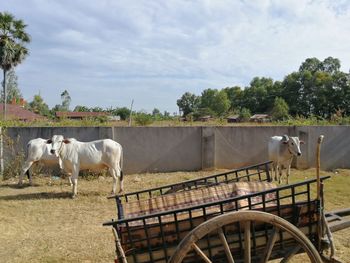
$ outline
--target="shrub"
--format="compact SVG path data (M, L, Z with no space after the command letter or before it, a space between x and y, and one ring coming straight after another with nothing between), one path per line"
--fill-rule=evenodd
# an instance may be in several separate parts
M144 126L146 126L152 124L153 122L154 121L152 116L151 115L144 112L140 112L135 115L134 119L137 125Z

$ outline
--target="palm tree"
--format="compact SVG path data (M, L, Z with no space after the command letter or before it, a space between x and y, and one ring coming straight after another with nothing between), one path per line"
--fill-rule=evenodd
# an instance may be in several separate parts
M6 75L8 71L22 62L29 52L25 45L25 44L30 42L30 36L25 31L26 26L22 20L16 20L14 16L9 13L5 12L0 12L0 67L3 71L3 93L4 95L3 112L4 119L6 119L6 100L7 96L6 91Z

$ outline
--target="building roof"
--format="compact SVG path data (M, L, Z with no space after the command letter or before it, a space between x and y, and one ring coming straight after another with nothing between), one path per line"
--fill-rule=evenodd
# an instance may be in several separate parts
M226 118L227 119L238 119L239 117L239 115L231 115Z
M105 112L59 112L59 111L55 113L56 117L76 118L84 118L91 117L106 116L111 115Z
M21 106L19 105L7 104L7 108L6 117L7 119L27 121L39 120L43 120L47 118L46 117L36 114L30 111L25 109ZM0 118L4 117L3 116L3 103L0 103Z
M267 114L256 114L252 116L251 115L251 119L257 119L267 118L271 117Z

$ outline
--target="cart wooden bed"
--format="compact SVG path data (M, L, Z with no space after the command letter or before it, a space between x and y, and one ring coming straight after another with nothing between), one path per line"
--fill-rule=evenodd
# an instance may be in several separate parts
M323 251L329 247L330 253L328 260L335 260L332 233L350 226L350 221L345 219L350 213L349 209L325 213L323 209L323 183L329 176L316 178L288 185L278 186L272 183L269 166L272 162L266 162L202 178L130 193L114 196L117 208L118 219L103 224L107 226L113 226L116 248L115 262L132 263L163 262L175 263L180 262L266 262L280 258L280 262L287 262L297 254L305 252L311 262L321 262L326 259ZM318 152L322 139L319 138Z

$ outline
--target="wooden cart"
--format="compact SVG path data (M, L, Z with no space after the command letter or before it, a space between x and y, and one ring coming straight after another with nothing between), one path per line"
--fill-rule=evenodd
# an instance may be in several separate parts
M280 258L282 262L288 262L294 255L305 252L311 262L322 262L323 250L330 248L329 260L334 260L334 250L332 231L340 230L350 225L350 221L343 218L350 214L350 209L326 214L323 209L323 183L329 176L319 178L319 157L318 160L317 178L279 187L272 183L269 171L270 161L202 178L126 194L112 197L116 200L118 219L103 224L113 227L116 246L116 255L115 262L132 263L161 262L266 262ZM322 139L319 138L318 152Z

